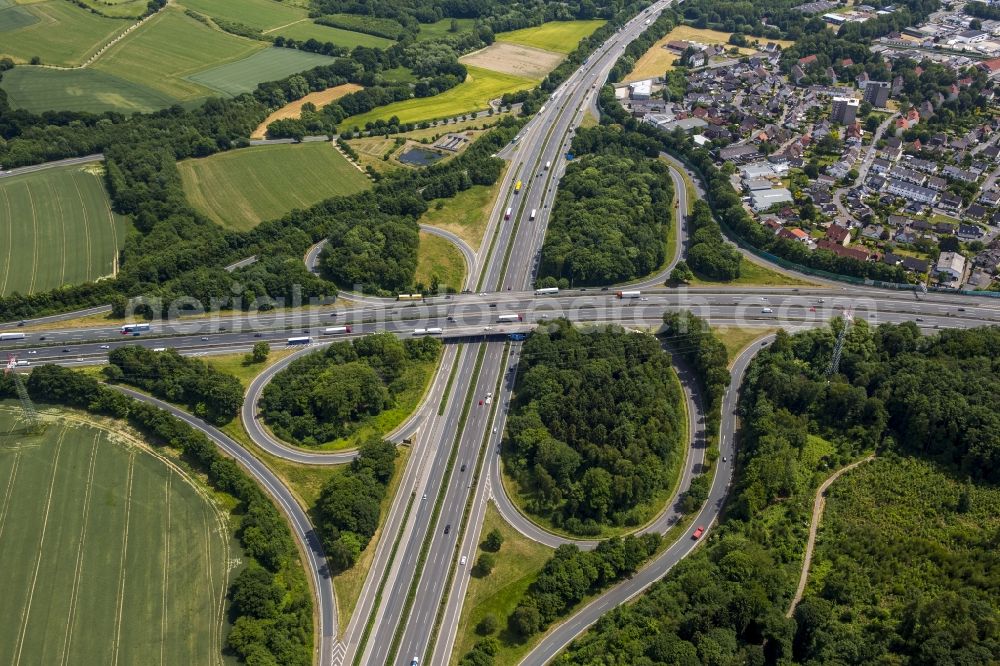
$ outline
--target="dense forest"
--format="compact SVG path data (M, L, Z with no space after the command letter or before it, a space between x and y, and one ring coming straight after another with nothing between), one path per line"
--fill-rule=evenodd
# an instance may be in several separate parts
M860 320L848 331L839 373L826 379L835 341L843 321L837 320L832 327L791 335L779 331L776 341L757 356L747 373L741 407L743 426L738 463L741 470L719 531L634 604L617 609L574 645L559 663L693 664L698 663L831 663L988 664L1000 657L1000 617L996 550L1000 537L996 516L1000 421L993 408L1000 385L1000 328L946 331L927 339L912 323L871 328ZM877 460L839 479L831 497L831 521L824 529L818 557L828 562L791 619L785 617L798 577L815 487L834 469L874 449Z
M174 449L180 454L175 461L217 491L231 497L231 520L246 557L246 566L230 585L231 615L234 624L226 640L227 646L247 664L285 664L289 666L307 666L312 663L312 593L301 568L298 551L285 519L270 499L233 459L223 456L205 435L165 411L101 384L94 378L59 366L45 365L33 369L26 385L34 401L83 409L93 414L120 419L143 434L151 445ZM0 376L0 396L15 397L13 380Z
M326 349L305 355L274 376L263 391L259 405L263 419L280 438L302 445L317 445L345 437L368 419L392 407L398 394L411 386L415 374L422 378L425 374L411 372L415 365L432 361L440 355L441 341L434 338L424 337L401 340L389 332L331 344Z
M621 131L611 127L580 128L573 142L573 150L578 157L570 163L561 179L543 244L539 274L539 286L555 285L567 287L619 283L645 276L660 268L665 259L667 230L671 227L674 195L667 165L654 157L648 157L638 149L616 143Z
M315 510L318 517L317 528L322 537L328 560L334 572L341 572L352 567L369 543L380 523L380 506L395 468L396 449L393 443L376 437L369 440L359 447L359 454L344 470L330 478L324 486Z
M649 503L673 485L683 452L684 413L679 383L670 365L670 358L654 336L629 333L617 326L580 330L562 319L532 333L523 348L519 378L508 424L504 452L507 469L525 494L527 510L574 534L598 534L604 525L636 525L649 516Z
M175 350L156 351L137 345L128 345L116 348L109 353L109 365L102 370L107 381L127 383L168 401L187 406L193 413L217 425L228 423L238 414L243 402L243 387L236 377L218 370L200 359L182 356Z

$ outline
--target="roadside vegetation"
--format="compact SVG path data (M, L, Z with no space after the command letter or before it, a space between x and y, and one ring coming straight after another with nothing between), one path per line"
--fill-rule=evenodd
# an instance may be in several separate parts
M196 415L218 425L224 424L236 417L243 403L243 389L238 379L228 374L219 371L199 359L182 356L175 350L155 351L143 346L129 345L116 348L109 353L109 364L101 371L107 381L129 384L170 402L185 405Z
M996 557L997 445L991 436L1000 426L989 399L999 388L994 359L1000 346L1000 329L950 330L926 339L912 323L871 328L861 320L848 331L839 372L828 381L826 375L841 320L826 328L793 335L783 333L751 363L744 388L743 429L738 463L741 470L722 523L703 547L684 560L633 605L620 608L576 642L563 658L566 663L589 663L598 657L624 663L696 661L709 652L721 660L823 663L833 658L864 664L887 660L915 663L987 663L999 648L994 568ZM784 616L799 577L815 489L831 471L874 450L878 458L846 474L834 484L813 568L815 577L791 619ZM642 635L628 630L635 626L648 627Z
M451 241L421 230L417 266L415 276L415 291L423 293L456 293L461 291L465 278L466 266L463 254Z
M482 538L474 554L468 554L467 566L472 570L484 553L491 553L496 562L488 574L479 570L472 572L464 603L453 655L457 657L465 654L471 650L475 642L484 636L496 633L502 637L506 633L499 622L509 616L552 554L554 550L522 535L502 518L491 502L485 513L481 531ZM514 663L516 659L513 654L505 655L503 641L501 637L500 663Z
M497 623L487 620L478 626L479 634L486 634L459 661L459 666L490 666L508 663L515 654L520 655L530 642L560 618L568 614L589 597L600 592L634 573L658 548L661 542L660 535L648 534L640 537L628 536L621 538L616 537L603 541L593 551L582 551L573 545L560 546L537 574L534 580L521 595L513 612ZM491 553L487 552L479 556L480 561ZM490 635L499 630L499 636Z
M650 504L674 483L685 445L680 439L685 431L682 396L668 357L654 336L628 333L618 326L582 331L562 319L532 333L524 347L518 381L504 444L505 472L515 480L522 496L517 499L528 513L557 528L579 535L599 535L606 526L638 526L661 508Z
M295 444L313 446L340 441L347 447L367 425L384 413L395 408L405 394L414 394L419 399L441 353L441 341L428 337L400 339L388 332L331 344L326 349L309 354L294 361L268 383L261 395L260 408L262 417L278 437ZM415 400L410 407L392 427L406 417L415 405ZM378 434L388 433L390 427Z

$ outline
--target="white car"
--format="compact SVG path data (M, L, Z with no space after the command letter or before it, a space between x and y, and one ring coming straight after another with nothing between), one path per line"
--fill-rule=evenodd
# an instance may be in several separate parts
M111 349L110 348L110 346L108 345L100 345L100 349L105 350Z
M37 350L30 350L27 352L29 355L33 355L38 353Z
M467 560L467 556L465 556L463 555L460 560L460 566L464 566L466 564Z

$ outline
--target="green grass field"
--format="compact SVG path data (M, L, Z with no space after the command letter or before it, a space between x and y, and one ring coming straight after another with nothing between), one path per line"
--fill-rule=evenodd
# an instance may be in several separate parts
M84 69L61 70L27 66L21 66L5 72L1 87L7 92L9 101L12 107L39 113L50 110L62 110L99 113L107 111L130 112L149 112L170 106L174 101L171 97L141 84L90 68Z
M119 18L127 18L136 19L144 14L147 9L148 4L147 0L82 0L83 3L104 15Z
M187 101L211 95L214 91L185 77L226 62L242 59L266 47L264 43L237 37L209 27L187 16L178 9L168 7L109 50L92 66L96 69L147 86L177 101Z
M183 0L184 6L207 15L241 23L259 29L267 34L279 35L297 40L306 40L313 38L323 42L330 42L350 48L359 45L363 46L384 48L392 44L391 40L352 31L333 28L316 24L309 19L306 9L273 0L241 0L237 3L230 0Z
M315 23L310 20L302 20L286 27L276 30L275 34L300 41L315 39L321 42L331 42L339 46L350 48L361 46L373 48L386 48L392 45L393 41L385 38L364 33L326 26Z
M584 20L580 21L556 21L545 23L539 26L496 34L496 41L507 42L567 54L575 50L582 39L588 36L604 24L605 20Z
M419 231L419 239L418 260L415 277L415 283L420 283L427 287L431 286L433 277L437 276L441 290L450 287L457 291L461 291L466 271L465 261L461 252L450 241L423 231Z
M307 13L304 9L273 0L240 0L236 2L229 0L183 0L182 4L186 7L206 15L241 23L262 30L270 30L297 21L306 17Z
M0 587L4 592L0 610L0 661L7 664L216 664L225 662L221 650L228 627L224 609L230 570L242 555L229 536L225 515L175 465L117 433L68 420L51 422L42 436L27 435L17 426L10 402L0 412L0 562Z
M307 70L317 66L331 64L336 61L333 57L293 49L281 48L267 48L242 59L224 64L187 76L187 80L211 89L215 93L235 95L254 90L259 83L281 79L295 73Z
M425 98L415 98L383 106L366 113L347 118L340 125L340 129L349 129L357 126L364 129L365 124L380 119L387 120L393 116L399 117L400 122L406 123L445 118L470 112L486 109L490 100L500 97L505 93L531 88L538 84L537 80L505 74L475 67L468 67L469 75L465 82L441 94Z
M470 31L475 24L475 19L454 19L458 25L458 32L454 33L450 31L453 18L445 18L433 23L425 24L420 24L417 39L419 41L429 40Z
M45 0L41 2L17 5L10 3L0 4L0 57L7 56L18 62L27 63L35 56L39 56L44 64L73 66L81 64L93 53L124 30L132 22L127 20L104 18L64 0Z
M49 169L34 173L0 179L0 296L16 292L27 294L95 279L112 273L115 255L126 239L126 219L112 213L96 164Z
M252 147L220 153L207 158L186 160L178 164L186 195L194 207L224 227L245 230L255 226L262 221L278 217L294 208L304 208L330 197L354 193L369 186L371 182L327 142Z
M437 202L431 202L429 210L419 219L421 223L441 228L456 234L468 243L474 250L478 250L489 221L489 217L503 181L502 175L494 186L477 185L461 192L450 198L439 200L444 205L440 208L435 207Z

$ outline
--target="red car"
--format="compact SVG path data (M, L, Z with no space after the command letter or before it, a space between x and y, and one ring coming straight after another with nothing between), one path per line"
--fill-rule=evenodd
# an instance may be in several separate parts
M482 406L483 404L483 400L479 400L479 406Z
M695 531L692 536L693 541L694 540L698 540L703 534L705 530L704 526L699 526Z

